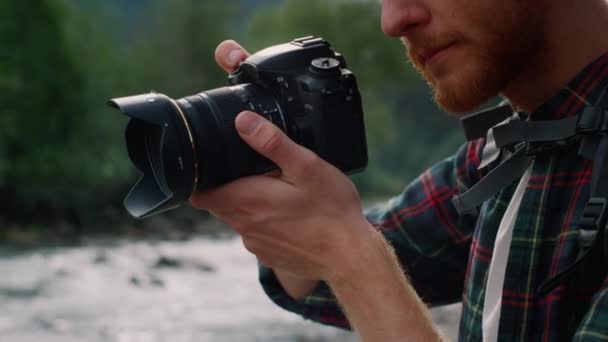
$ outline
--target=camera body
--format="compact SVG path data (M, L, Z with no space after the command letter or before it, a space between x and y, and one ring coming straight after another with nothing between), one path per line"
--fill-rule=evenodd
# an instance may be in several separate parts
M177 100L155 93L113 99L109 103L131 117L125 135L130 158L144 175L125 199L125 206L134 217L142 218L173 208L186 201L194 191L206 190L242 177L268 172L278 167L244 143L236 131L234 120L239 113L246 110L254 111L275 124L297 143L309 149L345 173L363 170L367 164L367 149L361 100L355 77L347 68L344 58L333 50L330 44L321 38L303 37L288 43L267 48L247 58L228 78L229 86L206 91Z
M367 151L361 98L354 75L347 67L344 58L339 54L334 52L329 43L320 38L304 37L289 43L268 48L251 56L233 73L229 76L229 83L233 85L252 83L262 87L273 94L278 101L284 117L284 127L281 119L277 124L277 117L272 115L273 108L258 107L253 110L269 118L285 131L296 142L312 150L322 158L346 173L361 171L367 164Z

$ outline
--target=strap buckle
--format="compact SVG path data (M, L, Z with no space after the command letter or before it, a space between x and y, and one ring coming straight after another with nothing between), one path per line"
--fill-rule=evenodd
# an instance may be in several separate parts
M581 228L597 230L601 228L601 225L605 224L608 211L606 210L608 205L608 201L606 198L596 197L592 197L587 203L584 209L580 224Z
M587 134L594 133L604 133L608 132L608 119L607 121L608 113L603 108L595 106L587 106L584 110L580 115L578 119L576 129L577 133Z
M596 197L592 197L587 203L583 211L583 215L580 225L579 237L580 249L576 261L560 272L551 278L544 281L537 289L537 294L543 296L547 294L560 284L567 280L571 279L577 275L577 269L597 256L598 251L601 252L601 248L606 248L606 236L604 235L604 247L598 239L602 237L603 233L601 229L605 229L603 226L608 212L607 207L608 202L606 198Z

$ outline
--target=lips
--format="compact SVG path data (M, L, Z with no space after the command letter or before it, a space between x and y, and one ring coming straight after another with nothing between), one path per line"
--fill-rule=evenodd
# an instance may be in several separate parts
M440 53L454 45L454 43L450 43L437 48L431 48L422 50L418 55L418 57L420 64L425 65L432 59Z

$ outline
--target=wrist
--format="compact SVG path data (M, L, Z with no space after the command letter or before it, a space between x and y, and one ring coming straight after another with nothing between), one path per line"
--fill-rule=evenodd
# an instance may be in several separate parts
M406 277L392 248L379 231L368 224L367 230L352 241L350 247L346 247L326 280L336 296L354 329L358 331L364 341L401 341L405 339L420 341L440 341L441 337L431 320L429 311L417 294Z
M326 278L324 280L330 284L339 284L345 282L351 283L361 277L361 273L367 270L372 269L378 265L392 262L395 259L392 247L388 243L379 231L366 221L360 223L355 230L357 234L351 234L347 240L343 240L343 243L339 247L335 249L335 256L329 266Z

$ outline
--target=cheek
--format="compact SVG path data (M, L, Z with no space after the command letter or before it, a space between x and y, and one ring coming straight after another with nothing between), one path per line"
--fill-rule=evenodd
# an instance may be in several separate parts
M519 1L509 0L504 0L505 3L501 6L493 9L488 9L490 12L485 15L476 15L471 18L471 27L476 28L469 35L471 39L477 41L483 45L495 48L499 46L507 50L511 44L518 44L520 41L528 39L528 36L536 34L535 28L539 16L532 13L536 8Z
M536 32L530 29L531 21L523 8L512 5L494 9L489 16L486 12L490 9L479 8L469 14L469 25L463 28L462 35L463 41L460 59L462 63L461 67L463 72L470 73L481 72L495 74L502 74L500 78L508 77L505 73L516 74L523 61L522 58L535 48L534 38ZM507 13L498 15L493 13ZM508 2L511 0L503 0Z

